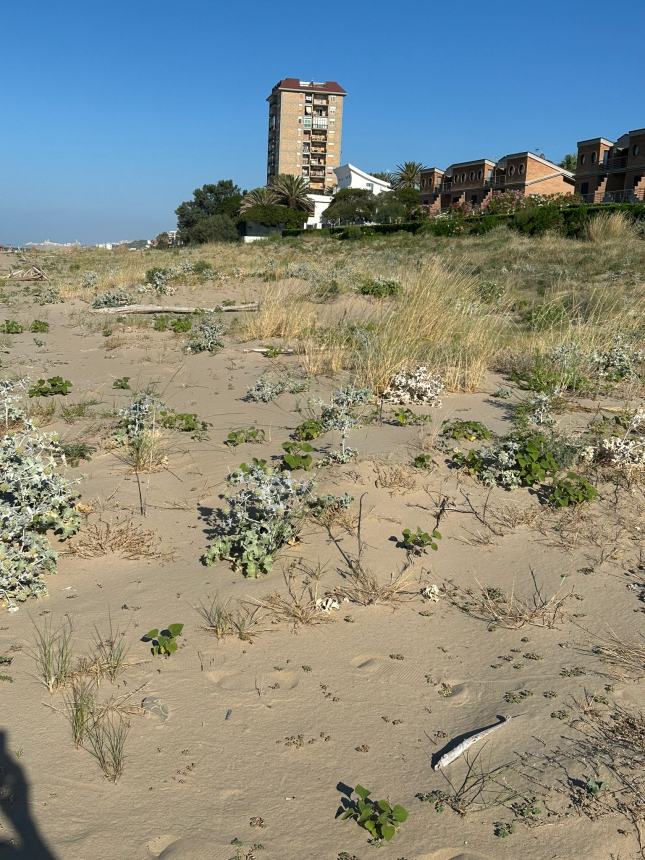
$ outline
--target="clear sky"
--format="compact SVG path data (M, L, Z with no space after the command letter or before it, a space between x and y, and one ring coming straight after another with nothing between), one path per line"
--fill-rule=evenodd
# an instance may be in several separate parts
M281 77L338 81L347 89L342 158L367 170L390 169L404 159L440 166L474 157L498 157L509 152L537 148L556 161L574 149L577 140L601 135L613 139L628 129L645 127L645 1L629 0L614 5L606 0L543 0L539 2L412 0L333 0L293 2L282 0L110 0L0 0L2 43L0 99L0 243L44 240L93 242L150 237L175 225L174 208L200 184L230 177L247 189L264 183L267 133L266 96Z

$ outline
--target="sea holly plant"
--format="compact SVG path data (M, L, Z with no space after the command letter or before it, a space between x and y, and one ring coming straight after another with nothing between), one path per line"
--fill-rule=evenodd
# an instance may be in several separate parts
M424 531L419 526L414 532L409 528L403 528L402 537L398 545L404 548L410 553L416 555L420 555L428 549L436 551L438 548L437 540L441 539L441 534L436 528L430 533Z
M178 650L177 638L181 635L184 626L183 623L174 623L163 629L154 628L144 635L140 641L151 643L151 653L155 656L161 655L168 657Z
M0 386L0 407L4 411L5 425L0 442L0 600L10 603L46 593L42 575L56 571L57 554L50 545L47 532L52 531L63 540L74 534L80 526L80 516L75 507L76 496L72 483L59 473L59 466L64 459L60 447L51 435L40 433L18 407L16 391L21 387L19 383L3 382Z
M261 461L255 461L250 464L244 464L228 478L230 484L242 486L239 493L227 499L227 509L215 512L213 527L216 537L201 560L208 566L221 558L231 562L235 570L241 571L245 576L256 578L260 573L270 573L276 555L283 546L296 540L302 526L307 500L313 486L311 482L295 482L286 473L276 472Z
M196 328L186 343L185 347L185 351L192 354L196 353L207 352L214 353L223 347L222 336L225 330L225 326L218 315L212 312L206 312L202 316Z
M401 804L391 805L388 800L373 800L370 796L371 792L358 783L352 791L357 795L357 799L344 800L344 805L338 813L341 820L353 819L370 834L372 843L390 842L396 834L398 826L407 820L409 813Z
M355 412L356 407L360 406L368 401L371 395L369 389L359 388L349 385L334 392L329 402L314 401L321 409L321 415L320 420L325 431L336 430L340 435L340 450L329 452L328 457L329 462L346 463L355 458L358 452L347 445L347 441L350 431L359 424L359 419Z

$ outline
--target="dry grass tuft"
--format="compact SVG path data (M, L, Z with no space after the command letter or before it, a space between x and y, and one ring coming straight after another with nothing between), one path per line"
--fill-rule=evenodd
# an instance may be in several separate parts
M393 491L404 492L411 491L416 489L416 473L414 469L400 464L389 464L384 462L374 461L373 466L376 475L375 486Z
M216 594L207 605L202 603L197 609L203 621L202 628L215 635L218 641L232 635L243 641L252 641L253 637L264 631L258 626L264 617L260 615L260 607L251 608L246 605L238 605L236 609L230 608L230 601L221 602Z
M266 291L261 300L260 307L257 313L247 315L240 323L239 334L243 340L261 340L267 338L280 337L289 340L299 340L316 327L316 308L301 290L297 291L285 284L271 284L266 287Z
M595 243L617 241L632 239L636 238L637 236L633 223L623 212L617 211L611 212L602 212L593 217L586 228L586 238L590 241Z
M645 675L645 635L641 634L637 639L625 639L610 629L603 639L595 635L589 650L600 657L616 671L614 675L618 678L628 678L634 680L641 680Z
M324 623L332 620L329 612L321 606L322 599L319 592L318 574L313 579L306 575L301 583L297 582L296 566L294 564L284 575L287 594L273 592L256 603L260 608L266 610L276 622L287 622L293 626L294 631L301 626Z
M501 589L490 586L483 586L478 582L479 592L475 594L471 588L464 589L452 583L444 583L442 590L450 602L470 616L486 622L492 627L501 627L507 629L519 629L528 624L540 627L553 628L566 617L566 603L577 596L573 589L565 594L558 590L550 597L545 597L532 572L533 592L528 598L521 598L516 595L514 585L509 596Z
M103 521L87 525L79 535L68 542L68 552L81 558L89 559L115 554L129 560L138 560L144 558L166 560L171 558L173 554L162 552L159 548L160 538L154 531L143 528L130 521L120 524L114 524Z

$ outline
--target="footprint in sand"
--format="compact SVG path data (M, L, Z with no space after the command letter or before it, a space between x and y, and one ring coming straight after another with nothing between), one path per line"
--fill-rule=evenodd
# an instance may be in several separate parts
M390 676L394 680L407 684L417 685L421 683L425 683L424 672L417 661L409 661L394 659L388 656L381 656L369 654L363 654L355 657L351 660L351 666L356 670L359 677L367 678L378 677L384 675Z
M452 685L452 692L448 699L451 704L460 705L466 704L473 699L471 687L468 683L458 684Z
M169 835L165 834L154 838L147 843L146 847L149 853L153 857L159 857L161 854L167 847L175 842L177 837L173 835Z
M467 851L460 851L460 849L441 849L428 854L420 855L417 860L490 860L492 859L481 854L477 854Z
M264 692L268 690L276 693L285 692L293 689L299 684L299 677L295 672L285 671L279 672L275 671L255 675L251 673L229 673L215 672L207 673L207 677L220 689L231 692L257 692L258 689Z
M363 676L371 676L382 673L386 670L386 666L381 658L370 655L359 655L351 660L351 665L358 670L359 674Z
M213 856L213 839L201 837L187 837L189 838L175 840L162 851L158 856L159 860L204 860Z

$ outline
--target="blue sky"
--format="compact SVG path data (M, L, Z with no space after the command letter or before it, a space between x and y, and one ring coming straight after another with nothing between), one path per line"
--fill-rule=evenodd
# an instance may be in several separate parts
M322 4L259 0L234 3L217 0L57 0L4 0L0 13L3 41L0 99L0 243L44 240L94 242L151 236L175 225L174 209L198 185L231 177L246 189L265 182L266 97L277 80L287 76L318 80L336 79L347 89L342 158L368 170L393 168L398 161L413 159L440 166L478 156L498 157L508 152L539 148L556 161L575 148L576 140L600 135L613 138L629 129L645 126L645 2L628 0L617 6L594 0L542 0L538 3L462 0L458 3L367 0L328 0Z

